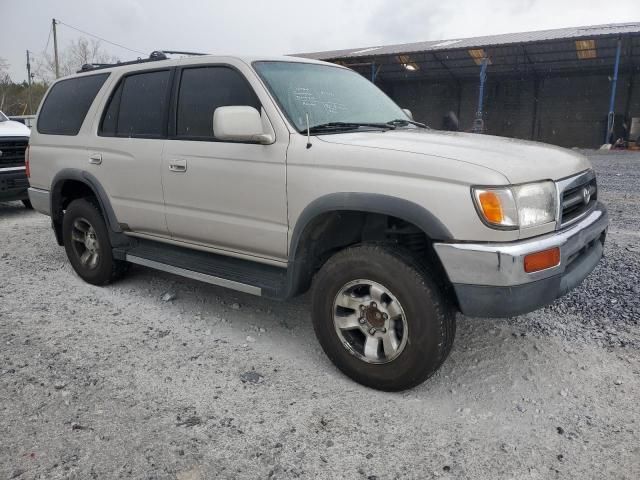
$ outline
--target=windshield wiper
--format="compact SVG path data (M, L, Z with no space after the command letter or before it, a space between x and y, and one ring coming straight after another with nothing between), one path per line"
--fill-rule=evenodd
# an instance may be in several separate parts
M348 122L330 122L322 124L316 125L309 127L310 133L329 132L333 132L343 130L354 130L363 127L379 128L386 130L391 130L396 128L396 126L390 123Z
M388 125L399 126L415 125L421 128L429 129L430 128L426 125L422 123L407 119L395 119L388 122L387 123Z

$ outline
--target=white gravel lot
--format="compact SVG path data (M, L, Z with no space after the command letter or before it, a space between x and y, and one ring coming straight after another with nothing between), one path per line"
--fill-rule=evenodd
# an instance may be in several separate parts
M123 281L101 289L84 283L73 273L62 248L56 245L47 217L23 209L20 203L0 203L0 478L35 479L143 478L148 479L270 478L455 479L640 478L640 299L640 154L591 154L600 177L601 199L608 203L612 219L604 261L582 287L546 309L506 321L460 317L453 352L438 374L416 389L398 394L382 393L359 386L341 375L323 355L313 335L306 297L282 304L138 267ZM161 298L168 291L177 297L165 303Z

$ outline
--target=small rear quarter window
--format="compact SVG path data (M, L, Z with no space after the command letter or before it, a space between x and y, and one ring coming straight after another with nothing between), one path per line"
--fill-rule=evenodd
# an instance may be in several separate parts
M53 86L45 99L44 103L38 116L37 127L39 133L55 135L77 135L84 121L86 115L98 92L106 80L109 73L77 77L60 81Z

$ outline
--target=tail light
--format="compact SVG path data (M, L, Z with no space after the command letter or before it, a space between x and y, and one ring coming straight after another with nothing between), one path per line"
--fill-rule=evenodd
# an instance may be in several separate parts
M29 179L30 177L30 146L29 148L28 144L25 150L25 169L26 175Z

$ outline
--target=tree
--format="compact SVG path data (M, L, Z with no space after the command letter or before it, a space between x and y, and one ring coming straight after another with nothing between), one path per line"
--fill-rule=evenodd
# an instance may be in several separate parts
M6 98L7 100L9 89L9 85L11 84L11 80L7 72L9 65L4 58L0 57L0 112L4 109Z
M29 85L26 80L21 83L14 83L8 73L8 63L2 58L0 58L0 110L9 115L24 115L34 113L37 108L47 89L48 85L42 82L33 82L31 86L31 96L29 90Z
M100 41L93 39L89 40L83 37L79 37L63 50L59 52L59 72L60 76L65 76L70 75L80 70L83 65L95 63L114 63L118 62L118 58L111 55L103 49ZM55 79L55 60L53 55L46 53L44 57L38 60L36 64L35 74L45 82L49 82Z
M35 112L48 87L45 83L39 82L32 82L31 89L31 98L29 95L29 86L27 82L17 83L13 83L9 77L6 75L0 79L0 110L9 115L27 115ZM29 101L33 101L29 109Z
M3 77L8 69L9 65L5 59L1 57L0 58L0 77Z
M9 115L23 115L35 112L51 81L55 80L55 62L53 56L48 54L34 58L34 75L30 93L28 82L14 83L8 75L8 63L0 57L0 110ZM60 76L64 76L72 74L79 70L85 63L115 63L119 60L104 50L99 41L84 38L80 37L59 53Z

